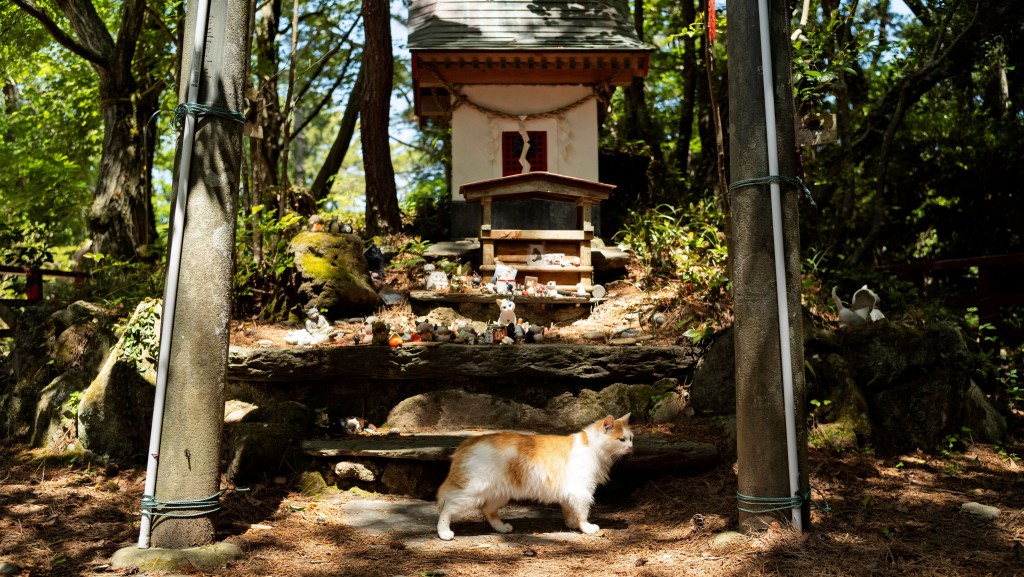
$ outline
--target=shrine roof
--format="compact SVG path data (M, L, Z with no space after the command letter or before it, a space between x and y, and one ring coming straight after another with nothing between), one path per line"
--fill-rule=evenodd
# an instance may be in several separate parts
M573 51L588 50L611 51L646 51L651 48L637 37L626 2L620 0L409 0L409 50L499 51Z
M536 171L463 184L460 188L460 192L468 202L478 202L488 198L509 200L518 199L535 199L577 202L588 204L607 199L616 185L607 184L553 173Z

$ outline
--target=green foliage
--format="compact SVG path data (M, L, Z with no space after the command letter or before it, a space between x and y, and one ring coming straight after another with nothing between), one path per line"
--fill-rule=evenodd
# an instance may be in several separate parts
M711 291L715 297L728 286L725 268L728 251L724 229L725 223L724 215L711 201L703 200L684 208L662 205L649 209L630 211L622 229L614 237L616 241L626 245L635 253L641 265L640 282L650 287L663 279L674 278L691 285L690 292Z
M852 25L853 14L844 14L834 9L828 15L828 20L820 25L812 25L792 43L793 69L793 87L798 109L801 114L820 109L826 100L835 97L835 85L840 70L852 74L856 72L852 66L858 60L871 54L873 37L872 31L864 28L855 31L847 41L845 34L840 34L840 29Z
M143 300L144 307L138 309L131 321L117 327L118 332L120 332L123 345L118 354L118 360L131 364L140 372L146 371L147 365L153 366L158 355L159 343L159 336L155 332L160 316L160 300L147 298Z
M392 269L409 269L425 263L425 259L422 256L426 249L430 246L430 242L422 239L418 236L406 238L395 247L395 256L387 266Z
M247 214L240 210L238 217L238 232L236 236L236 268L232 287L233 297L241 313L262 315L264 307L270 304L274 293L281 284L286 271L294 266L293 257L288 250L289 242L300 229L302 217L296 213L288 213L278 218L276 210L258 204Z
M73 391L68 396L68 397L62 405L60 409L61 421L64 424L75 422L77 415L77 411L85 391Z
M22 221L14 225L0 221L0 264L32 268L39 268L53 259L51 236L45 226L39 223Z

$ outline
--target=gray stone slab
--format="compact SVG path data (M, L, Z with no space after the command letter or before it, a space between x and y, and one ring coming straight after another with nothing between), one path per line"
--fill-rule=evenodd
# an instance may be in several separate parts
M340 508L341 522L355 529L375 535L388 535L412 549L425 550L444 550L456 546L463 548L468 545L498 549L566 542L575 542L600 539L600 537L566 529L559 509L548 506L524 504L510 504L499 511L503 519L514 526L513 533L499 534L490 527L480 514L472 514L453 521L452 527L456 534L455 540L449 542L438 539L436 528L438 512L435 503L416 499L384 500L365 499L343 503ZM599 524L604 520L598 518L593 520Z
M361 436L324 440L308 440L301 443L302 449L307 455L320 458L345 457L396 458L433 461L449 460L456 447L470 434L481 433L460 432L375 437L371 436ZM691 441L638 436L634 440L634 454L616 464L615 471L658 473L705 470L717 461L718 451L714 445Z
M446 344L434 347L386 347L380 346L308 348L248 348L233 346L229 352L228 379L253 381L306 382L356 375L364 379L401 380L448 379L453 375L471 375L479 379L498 378L505 380L518 378L541 379L569 379L595 382L653 382L666 377L683 377L696 364L697 352L689 347L574 345L552 344L511 346Z
M478 238L467 238L466 239L447 241L435 243L431 245L424 251L423 256L425 260L432 261L439 260L445 258L462 261L469 260L472 258L475 252L480 250L480 243Z

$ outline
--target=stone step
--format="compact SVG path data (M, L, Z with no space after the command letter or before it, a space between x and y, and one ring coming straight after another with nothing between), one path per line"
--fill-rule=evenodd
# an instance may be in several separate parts
M302 441L301 448L306 455L316 458L359 458L402 459L418 461L448 461L458 445L468 436L482 433L485 431L436 431L430 433L402 435L363 435L332 439L314 439ZM677 439L643 436L636 436L634 440L634 454L617 464L616 469L623 471L661 473L692 473L706 470L714 466L718 458L718 450L713 444Z
M692 347L621 346L554 344L504 346L447 344L434 347L345 346L305 348L259 348L231 347L227 375L229 379L244 381L285 382L308 382L322 380L402 380L450 379L454 375L472 375L474 379L499 379L506 381L517 379L568 379L579 382L653 382L666 377L684 378L696 364L699 354Z

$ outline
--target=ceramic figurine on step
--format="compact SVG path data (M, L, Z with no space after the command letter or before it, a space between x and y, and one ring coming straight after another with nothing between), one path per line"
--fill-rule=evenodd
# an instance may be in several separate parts
M584 297L588 296L586 289L586 285L582 282L576 283L576 290L577 288L576 294L577 296Z
M505 326L511 324L515 324L516 320L515 308L516 308L514 300L510 299L497 299L497 304L500 310L497 323L500 325Z
M545 297L552 298L557 298L560 296L557 289L557 285L555 281L548 281L544 295Z

